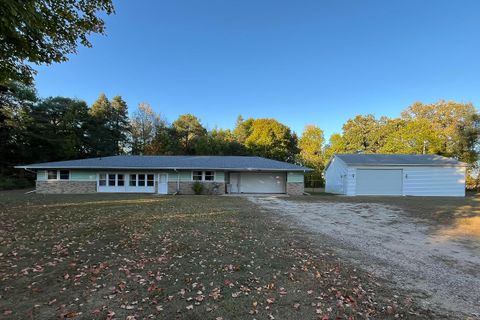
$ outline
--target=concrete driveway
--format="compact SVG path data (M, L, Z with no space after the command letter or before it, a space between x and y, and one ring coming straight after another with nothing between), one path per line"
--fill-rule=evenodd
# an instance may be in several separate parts
M416 215L414 210L403 207L409 199L399 198L398 203L375 201L369 202L368 198L363 201L335 197L331 202L328 197L311 197L306 201L299 198L281 198L271 197L249 197L250 201L273 213L278 217L315 235L319 241L326 242L343 258L364 269L384 279L394 287L409 291L424 306L458 318L480 318L480 215L469 214L465 221L445 221L440 218L438 223L425 217L426 203L422 203L422 214ZM422 201L430 201L435 204L435 198L426 198ZM466 208L459 201L458 208ZM451 219L457 219L454 213Z

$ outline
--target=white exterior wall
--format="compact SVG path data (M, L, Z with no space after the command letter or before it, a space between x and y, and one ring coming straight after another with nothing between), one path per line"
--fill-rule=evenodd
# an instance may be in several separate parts
M344 180L347 173L348 169L345 163L341 160L335 157L331 161L325 173L326 184L325 185L325 191L330 193L341 194L346 194L344 186Z
M363 166L355 167L346 165L341 159L334 157L325 172L325 177L326 181L325 188L326 192L351 196L356 196L356 187L357 169L391 169L402 170L402 196L454 196L461 197L465 196L465 181L466 167L454 167L448 166L444 167L432 166Z
M403 170L403 195L426 196L452 196L465 197L465 167L405 167Z
M347 182L347 191L346 195L355 196L356 194L356 169L403 169L403 188L402 196L456 196L461 197L465 196L465 167L431 167L425 166L413 167L405 166L407 167L395 166L390 167L384 166L367 166L363 167L348 167ZM351 178L354 173L355 178Z

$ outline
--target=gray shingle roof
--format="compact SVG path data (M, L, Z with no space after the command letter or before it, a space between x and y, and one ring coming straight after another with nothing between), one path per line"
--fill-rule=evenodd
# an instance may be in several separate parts
M40 169L204 169L227 170L258 171L313 171L308 168L284 162L259 157L241 156L112 156L108 157L94 158L75 160L41 163L19 166L15 168Z
M350 165L357 165L376 166L380 165L384 166L388 165L397 166L465 166L466 164L455 159L436 155L423 155L401 154L336 154L335 156L339 158L347 164Z

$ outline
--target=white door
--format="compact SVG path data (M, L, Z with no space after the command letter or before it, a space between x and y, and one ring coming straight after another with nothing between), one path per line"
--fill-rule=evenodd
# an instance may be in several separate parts
M239 193L239 185L240 181L239 177L239 173L230 173L230 192L233 193Z
M286 193L286 177L285 173L240 173L240 182L239 184L240 188L239 192L244 193Z
M168 192L168 174L166 173L160 173L158 179L158 193L161 194L167 194Z
M401 169L357 169L356 176L356 195L402 195L402 179L403 175Z

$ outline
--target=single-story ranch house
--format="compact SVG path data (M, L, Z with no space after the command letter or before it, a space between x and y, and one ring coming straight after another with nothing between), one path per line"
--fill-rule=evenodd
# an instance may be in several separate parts
M465 196L465 182L466 164L453 159L435 155L374 154L336 154L330 161L325 169L326 187L326 192L351 196L364 195L424 196Z
M193 194L193 183L200 182L204 187L204 193L213 194L236 193L274 193L296 195L301 195L304 191L304 174L312 170L308 168L284 162L259 157L239 156L112 156L77 160L40 163L15 167L35 171L37 175L36 186L36 193L93 193L97 192L120 193Z

